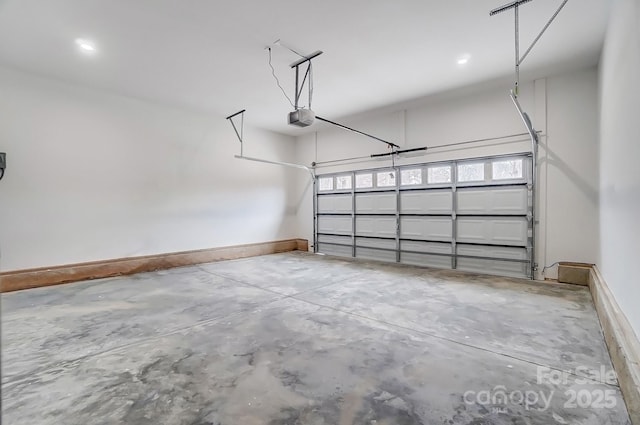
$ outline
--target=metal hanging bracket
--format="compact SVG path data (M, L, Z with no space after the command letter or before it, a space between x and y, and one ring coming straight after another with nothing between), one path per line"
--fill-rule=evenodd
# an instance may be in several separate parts
M302 169L306 170L310 174L311 178L315 181L315 175L314 170L304 165L296 164L285 162L269 160L251 157L244 156L243 151L243 145L244 115L245 109L244 109L226 117L227 120L229 120L233 128L240 143L241 148L240 151L240 155L235 155L234 158L239 159L270 164L286 166L287 167ZM237 115L241 115L240 131L233 120Z
M311 110L313 92L312 73L312 59L322 54L322 51L319 50L307 56L305 56L290 65L291 68L295 68L295 90L294 107L296 111L299 109L299 100L301 96L304 85L309 76L309 80L307 84L309 89L308 109ZM307 68L301 83L299 83L299 67L307 62Z
M563 0L563 2L543 28L526 51L521 57L520 54L519 25L519 6L529 2L532 0L517 0L499 7L489 12L489 15L492 16L513 9L515 17L515 72L516 76L515 86L513 90L513 94L516 98L519 94L519 80L520 66L547 29L567 3L569 0Z
M243 153L243 141L244 119L244 115L245 109L242 110L237 112L231 115L226 117L227 120L229 120L240 142L241 148L241 156ZM241 124L240 131L238 131L238 129L235 123L232 119L238 115L241 115Z

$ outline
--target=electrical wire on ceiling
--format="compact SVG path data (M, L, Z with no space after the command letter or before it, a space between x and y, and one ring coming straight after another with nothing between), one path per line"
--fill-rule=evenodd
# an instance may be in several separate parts
M313 66L311 61L309 61L308 69L301 86L303 86L304 82L308 80L307 86L308 90L308 106L301 106L302 109L312 109L312 104L314 91L313 80ZM279 79L272 64L272 51L271 46L265 47L268 50L269 58L268 62L272 72L272 74L278 86L286 98L294 109L298 109L296 106L298 103L300 93L296 92L296 102L293 102L291 98L288 96L280 83ZM279 46L293 53L303 59L307 59L307 56L304 55L290 47L284 44L278 39L272 45Z
M301 53L297 51L291 47L282 43L281 39L278 39L271 44L274 45L282 47L297 55L301 58L305 58L306 56Z
M268 53L268 64L271 69L272 73L273 76L276 81L277 85L280 89L285 97L289 102L291 106L295 108L295 105L282 86L277 76L274 68L272 64L272 51L271 47L267 47Z

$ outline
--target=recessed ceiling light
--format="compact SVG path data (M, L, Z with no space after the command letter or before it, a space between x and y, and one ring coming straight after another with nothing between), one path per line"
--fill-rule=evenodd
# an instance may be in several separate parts
M457 61L458 65L463 65L467 64L470 58L470 56L469 55L465 55L460 57L459 57Z
M76 39L75 42L76 44L82 52L89 53L94 53L96 50L95 44L92 42L88 40L84 39Z

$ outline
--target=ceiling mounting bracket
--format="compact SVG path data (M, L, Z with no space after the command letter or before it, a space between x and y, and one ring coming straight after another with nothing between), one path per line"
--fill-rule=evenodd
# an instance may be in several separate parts
M529 2L532 0L516 0L494 9L489 12L489 15L492 16L513 9L515 17L515 86L513 90L513 94L516 98L519 94L519 88L520 66L524 60L542 36L564 7L569 0L564 0L559 7L540 32L522 56L520 56L519 16L519 6Z
M242 156L243 152L243 141L244 119L244 112L247 110L245 109L242 110L237 112L233 114L226 117L227 120L229 120L237 136L241 146L241 151L240 153ZM239 115L241 115L241 119L240 130L239 132L238 129L235 124L233 120L234 116L235 117Z
M313 84L312 80L313 76L312 64L311 60L323 53L323 52L319 50L303 57L290 65L291 68L295 68L295 92L294 105L296 112L299 108L299 102L305 82L306 82L309 89L308 109L311 110L312 97L313 93ZM300 82L300 66L306 63L307 67L301 83ZM307 82L307 77L310 80Z

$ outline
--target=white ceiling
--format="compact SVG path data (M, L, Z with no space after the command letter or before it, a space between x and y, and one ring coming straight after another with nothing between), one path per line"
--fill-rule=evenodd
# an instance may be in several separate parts
M246 123L288 134L299 134L301 130L286 125L286 113L293 110L276 85L268 66L266 46L277 40L304 54L323 49L324 54L314 60L314 109L317 114L334 119L509 75L513 69L514 42L513 11L490 17L488 11L510 0L233 0L0 0L0 64L11 67L129 96L223 116L247 108ZM597 64L606 28L611 0L570 0L521 67L527 78L540 77L564 69ZM520 7L522 48L526 48L560 4L562 0L535 0ZM288 65L299 58L283 47L273 46L273 64L286 91L293 97L294 74ZM81 54L73 41L78 37L94 40L98 51L92 56ZM459 66L456 59L465 53L471 57L466 66Z

